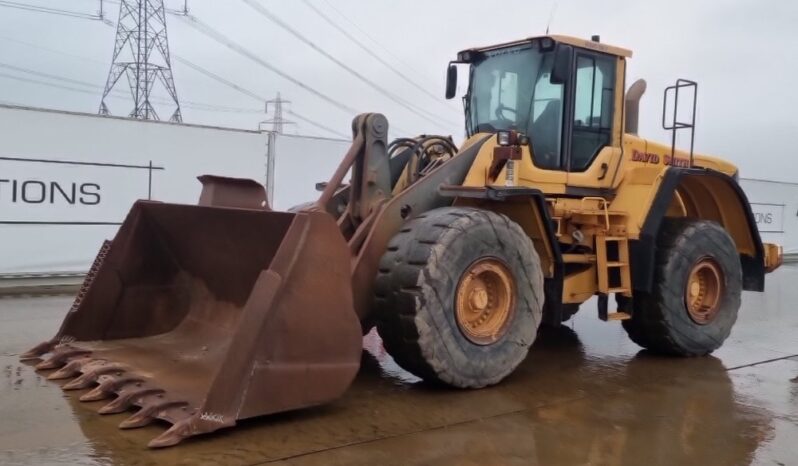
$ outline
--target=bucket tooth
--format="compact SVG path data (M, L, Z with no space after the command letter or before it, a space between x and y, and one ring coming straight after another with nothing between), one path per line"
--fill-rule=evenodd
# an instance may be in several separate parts
M153 412L151 408L143 408L120 423L118 427L121 429L130 429L143 427L153 422L155 418L152 415Z
M112 397L113 393L100 386L95 387L95 388L79 397L79 401L84 402L88 402L104 400Z
M86 370L82 375L61 387L64 390L74 390L87 388L97 382L99 376L106 373L123 370L122 366L118 364L109 364L102 362L95 366L92 365L91 369Z
M98 411L99 414L115 414L120 413L125 411L132 406L132 403L128 397L124 397L120 396L115 399L109 403L100 408Z
M148 448L162 448L176 445L184 439L191 436L190 429L191 418L187 418L175 424L166 431L148 443Z
M25 361L37 359L43 355L51 351L54 346L54 343L50 341L46 341L39 344L33 348L23 353L19 357L20 361Z
M92 360L87 356L71 360L64 366L47 376L47 380L57 380L70 378L80 374L82 367Z
M123 412L130 408L138 397L148 394L162 392L162 390L149 388L139 388L133 390L120 393L118 397L98 410L98 414L115 414Z
M84 402L97 401L113 397L113 392L126 383L139 382L142 380L133 376L115 377L105 375L98 378L99 385L90 391L81 396L79 400Z
M66 391L69 390L76 390L83 389L88 387L94 383L93 374L91 373L85 373L80 376L76 378L62 386L62 389Z
M48 370L63 367L67 362L67 360L76 356L81 356L89 354L90 351L66 347L61 347L54 350L49 358L35 365L35 370Z
M143 427L149 424L155 420L158 413L167 408L175 406L185 405L186 403L182 402L168 401L163 401L145 405L137 412L127 419L121 422L119 426L120 429L129 429Z
M57 368L61 366L60 361L55 357L51 357L47 359L40 362L34 366L36 370L49 370Z

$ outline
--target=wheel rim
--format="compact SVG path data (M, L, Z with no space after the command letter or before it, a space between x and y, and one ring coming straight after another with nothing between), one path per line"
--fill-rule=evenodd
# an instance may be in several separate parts
M501 338L506 332L515 308L515 285L512 275L506 265L498 259L492 258L484 258L473 263L466 271L461 278L456 291L455 314L458 326L465 337L474 343L481 345L492 344Z
M696 262L689 275L685 289L685 303L690 318L696 323L702 325L709 323L717 316L719 310L724 287L724 276L720 266L713 258L705 257Z

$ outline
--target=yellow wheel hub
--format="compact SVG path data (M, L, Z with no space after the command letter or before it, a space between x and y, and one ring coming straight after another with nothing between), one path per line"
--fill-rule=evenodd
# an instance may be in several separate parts
M696 262L689 275L685 290L685 303L690 318L696 323L702 325L709 323L714 319L719 311L724 288L724 276L720 266L713 258L705 257Z
M473 263L466 271L461 278L456 291L455 314L458 326L466 338L477 344L484 345L493 343L503 336L506 331L512 315L515 310L515 284L512 275L506 265L498 259L492 258L484 258Z

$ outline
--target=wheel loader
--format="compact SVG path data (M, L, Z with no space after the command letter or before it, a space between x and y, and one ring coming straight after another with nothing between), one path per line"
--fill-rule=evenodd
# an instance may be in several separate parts
M113 240L104 244L57 335L22 355L52 379L67 379L64 390L80 390L80 400L108 400L100 414L136 411L119 426L130 429L163 420L172 426L148 444L152 447L172 446L189 437L233 426L242 419L329 403L345 391L359 370L363 334L375 325L387 350L401 366L426 381L461 388L480 388L501 382L524 360L542 324L558 326L595 295L598 319L620 323L634 342L652 351L681 356L705 356L725 342L736 319L742 290L764 291L765 274L781 265L781 247L762 243L735 165L692 151L676 148L676 130L693 130L694 118L683 118L684 111L663 112L663 126L674 133L670 146L638 137L638 105L646 84L639 80L626 91L626 64L632 52L593 40L549 35L461 51L447 69L446 98L455 97L459 69L468 69L464 107L467 138L458 149L449 137L425 136L387 142L388 122L381 114L364 114L353 119L353 144L315 202L282 213L270 209L263 186L252 180L203 176L199 205L180 205L141 200L135 203ZM664 93L674 105L698 85L681 79Z

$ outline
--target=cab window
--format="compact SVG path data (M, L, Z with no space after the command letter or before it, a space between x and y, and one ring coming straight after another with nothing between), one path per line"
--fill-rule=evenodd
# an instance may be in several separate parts
M534 164L541 168L561 170L565 169L563 158L563 103L564 85L551 83L550 75L553 64L554 52L541 52L538 42L526 45L488 52L482 59L472 64L471 80L466 102L467 131L469 135L481 132L494 132L502 130L515 130L530 136Z
M564 165L562 161L562 145L563 99L564 85L551 83L550 73L553 62L553 54L549 54L534 86L532 97L532 107L530 129L533 157L533 161L536 166L547 169L562 170Z
M573 134L570 167L570 171L583 171L587 169L594 158L603 147L610 144L613 118L615 87L615 60L611 57L581 54L577 56L574 107Z

